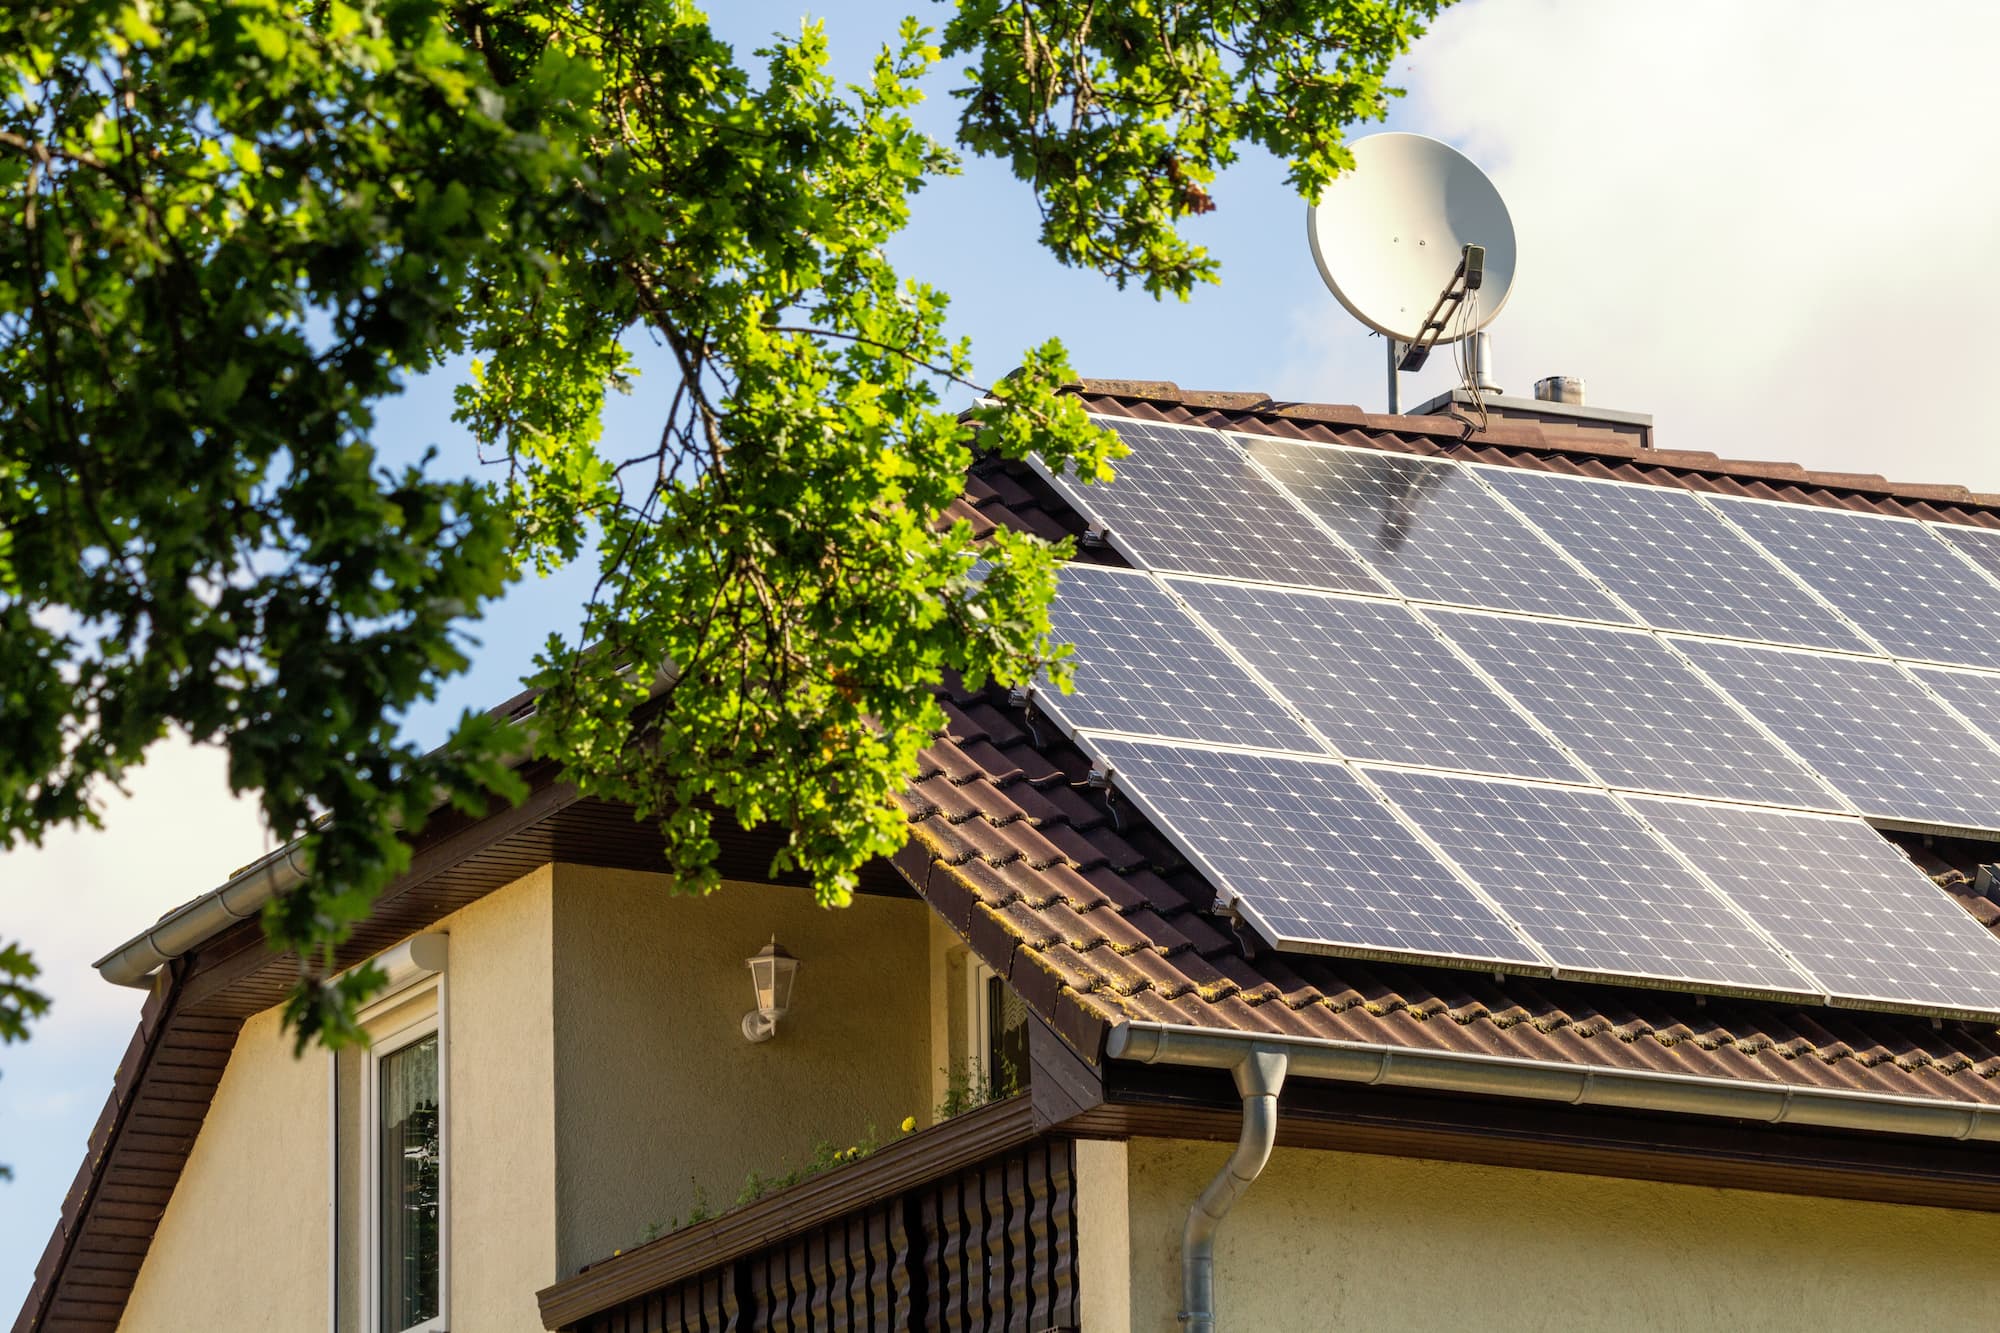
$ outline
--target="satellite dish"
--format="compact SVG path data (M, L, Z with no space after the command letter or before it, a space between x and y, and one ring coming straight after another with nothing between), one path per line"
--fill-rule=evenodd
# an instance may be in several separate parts
M1341 304L1362 324L1403 344L1420 342L1441 297L1463 278L1458 272L1467 245L1483 248L1483 279L1477 279L1468 317L1454 319L1430 341L1450 342L1477 332L1499 314L1511 290L1516 262L1515 232L1504 202L1488 177L1462 153L1439 141L1411 133L1381 133L1351 143L1355 167L1335 179L1307 214L1312 253L1324 281Z

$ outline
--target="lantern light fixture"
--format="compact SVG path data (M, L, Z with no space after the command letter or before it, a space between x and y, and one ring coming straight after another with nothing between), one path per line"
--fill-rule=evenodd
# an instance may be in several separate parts
M789 1009L799 963L773 936L766 946L745 961L751 972L758 1007L743 1016L742 1029L746 1040L755 1043L765 1042L775 1035L778 1022Z

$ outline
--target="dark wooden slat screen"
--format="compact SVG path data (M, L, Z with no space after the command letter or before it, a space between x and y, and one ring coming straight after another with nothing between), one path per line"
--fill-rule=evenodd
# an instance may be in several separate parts
M1045 1333L1078 1327L1072 1141L1045 1138L811 1229L592 1316L575 1327L585 1333L875 1333L909 1329L961 1329L987 1333Z

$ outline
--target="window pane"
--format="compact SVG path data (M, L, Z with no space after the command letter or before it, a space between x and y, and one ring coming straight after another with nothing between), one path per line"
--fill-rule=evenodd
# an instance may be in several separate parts
M438 1040L435 1033L381 1058L379 1069L380 1105L379 1215L380 1219L381 1326L387 1330L405 1330L439 1314L441 1149L439 1115Z
M1027 1007L998 977L988 978L988 1048L990 1055L990 1095L995 1098L1012 1095L1027 1087L1028 1046Z

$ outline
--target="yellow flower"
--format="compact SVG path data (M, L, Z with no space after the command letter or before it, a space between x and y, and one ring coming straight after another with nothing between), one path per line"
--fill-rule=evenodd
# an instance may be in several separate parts
M906 1133L913 1132L916 1127L916 1120L914 1116L907 1116L901 1123L901 1131Z

